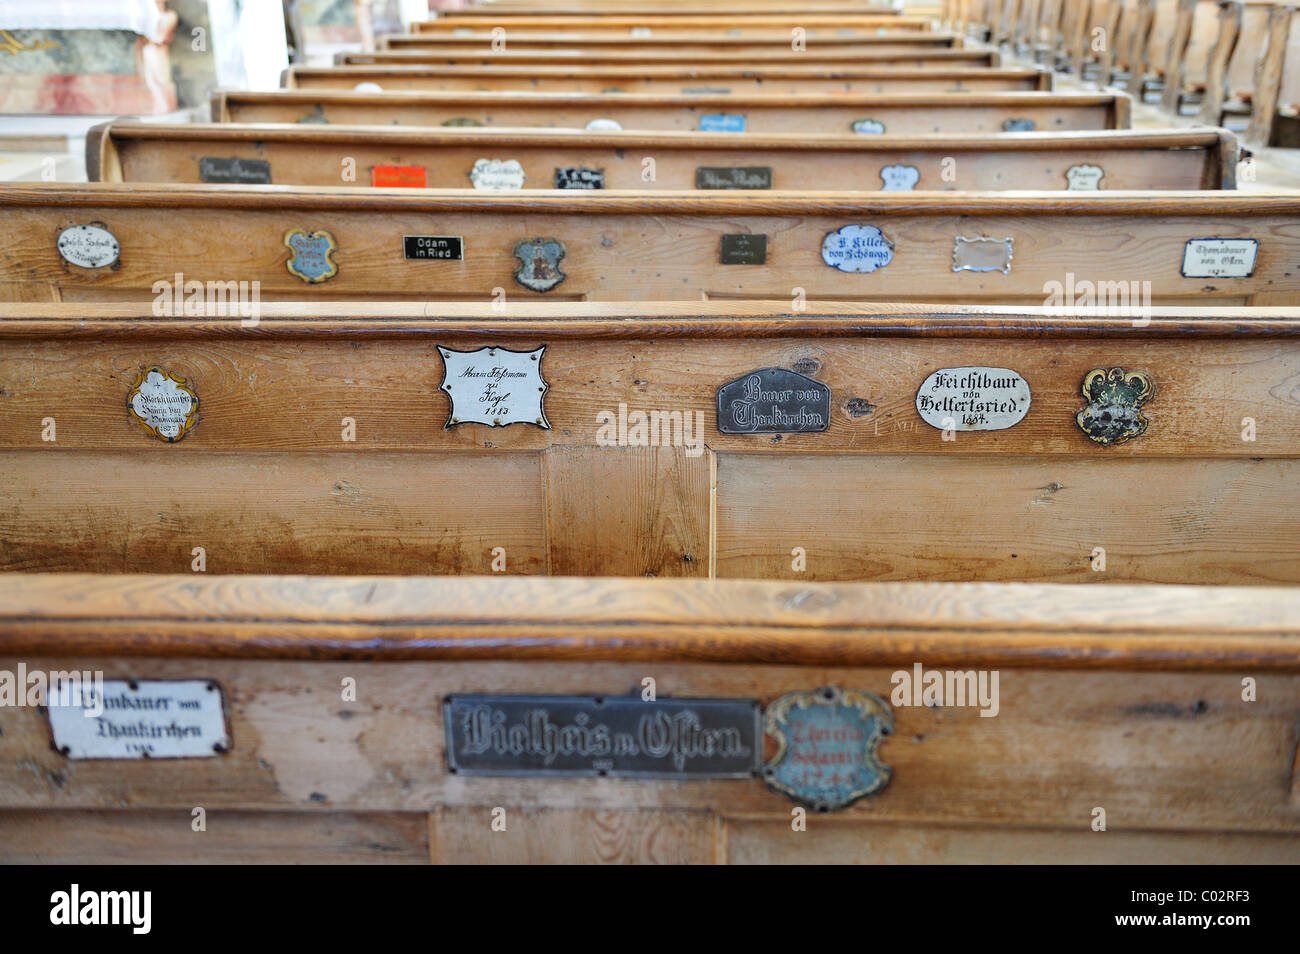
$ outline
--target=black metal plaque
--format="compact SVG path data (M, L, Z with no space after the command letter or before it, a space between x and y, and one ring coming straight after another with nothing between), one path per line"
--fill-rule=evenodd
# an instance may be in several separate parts
M444 715L448 767L453 773L504 776L599 776L684 779L753 777L758 772L762 751L759 702L745 699L663 699L645 702L637 695L621 697L567 696L457 695L444 699Z
M604 170L581 167L556 167L554 175L555 189L583 189L592 190L605 188L605 177Z
M269 162L264 160L236 158L202 157L199 161L200 182L219 184L271 184L271 167Z
M404 258L419 260L463 260L463 241L461 236L439 236L403 235Z
M821 432L828 428L830 414L830 389L821 382L789 370L769 367L753 371L722 386L717 392L718 430L725 434Z
M722 234L720 260L722 265L761 265L766 263L767 245L767 235L748 233Z
M733 189L768 190L772 188L772 167L738 167L697 167L695 174L695 187L702 190Z

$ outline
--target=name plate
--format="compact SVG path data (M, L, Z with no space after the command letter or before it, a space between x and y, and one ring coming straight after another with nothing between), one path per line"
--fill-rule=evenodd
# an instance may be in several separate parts
M131 415L152 436L168 442L176 442L183 438L196 423L199 404L196 392L183 378L156 365L140 372L128 394L127 407Z
M51 689L48 710L54 748L70 759L152 759L213 757L230 750L231 742L223 694L218 684L205 680L151 681L104 680L101 687L85 682L66 693Z
M1256 239L1203 238L1186 241L1181 271L1185 278L1245 278L1254 275L1259 244Z
M409 260L463 260L463 236L443 236L403 235L404 257Z
M828 428L830 413L830 388L820 382L789 370L769 367L753 371L722 386L717 393L718 430L725 434L821 432Z
M201 182L221 184L271 184L271 167L269 161L254 159L203 157L199 159L199 173Z
M758 773L762 746L760 705L753 699L664 699L646 702L639 697L460 695L447 697L443 704L448 768L457 774L511 776L599 776L686 779L748 778Z
M596 169L584 167L557 167L554 172L554 184L557 189L597 190L605 188L605 174L603 169Z
M1079 164L1071 167L1066 171L1067 189L1074 191L1100 191L1100 184L1105 174L1103 168L1095 165L1087 164Z
M894 243L883 235L880 229L873 226L847 225L826 235L822 247L822 256L824 263L841 271L853 273L869 273L889 265L892 261L895 249Z
M101 222L70 226L59 233L56 246L62 258L71 264L85 268L98 268L112 265L119 260L120 244L112 232Z
M918 182L920 176L918 167L905 165L893 165L881 168L882 191L913 191Z
M928 376L921 386L916 397L917 412L925 422L935 428L970 431L999 430L1009 428L1020 422L1028 412L1031 396L1029 385L1021 375L1011 369L986 367L942 368Z
M742 114L706 114L700 116L699 125L699 130L707 132L746 132L746 116Z
M724 234L721 238L720 263L726 265L761 265L766 263L767 234L736 233L734 234Z
M494 427L526 422L545 429L551 428L542 406L548 386L541 376L540 365L546 346L527 352L489 346L469 353L438 346L438 350L444 361L444 378L440 387L450 398L451 408L444 430L465 423L478 423Z
M502 191L518 190L522 188L527 177L521 163L514 159L501 160L481 158L477 160L469 173L474 189Z
M702 190L730 189L767 190L772 188L772 167L697 167L695 174L695 188Z
M425 188L427 184L427 172L425 167L417 165L377 165L372 168L372 183L373 187L396 188Z

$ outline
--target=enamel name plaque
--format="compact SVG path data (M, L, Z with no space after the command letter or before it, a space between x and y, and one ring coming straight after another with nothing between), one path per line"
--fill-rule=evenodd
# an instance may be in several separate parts
M1066 171L1067 189L1074 191L1100 191L1100 184L1104 176L1104 170L1099 166L1088 164L1079 164L1071 167Z
M638 694L624 697L566 696L448 695L443 708L448 768L452 773L470 775L723 779L752 778L757 774L762 753L761 712L758 701L742 699L660 699L644 702Z
M211 157L201 157L199 161L199 173L201 182L219 184L272 184L270 161L256 159Z
M772 168L765 166L737 167L697 167L695 171L695 189L702 190L734 189L749 190L768 190L772 188Z
M511 191L521 189L527 177L523 168L519 161L514 159L494 159L480 158L475 163L468 175L475 189L499 191Z
M830 413L830 389L825 384L790 370L771 367L753 371L722 386L717 393L717 429L724 434L761 434L819 432L828 429Z
M837 811L888 786L893 769L882 762L877 752L884 738L893 731L893 714L887 702L870 692L827 687L811 692L794 692L770 702L765 713L765 732L777 742L777 752L761 770L767 786L818 812Z
M576 166L558 167L554 169L554 185L556 189L599 190L605 188L605 170Z
M69 759L143 759L212 758L229 751L232 745L223 692L218 684L207 680L105 680L76 682L50 686L48 694L48 714L54 748Z
M724 114L709 114L701 115L699 121L699 130L705 132L742 133L746 131L746 116L742 114Z
M925 379L916 396L917 412L928 425L943 430L979 431L1008 429L1023 420L1029 409L1031 398L1029 385L1023 377L1010 369L986 367L960 367L936 370Z
M882 181L882 191L913 191L919 180L919 171L916 166L900 165L883 166L880 173Z
M119 259L120 245L114 234L102 223L97 222L72 226L61 231L55 244L62 258L70 264L85 268L99 268L114 265Z
M404 258L408 260L463 260L463 236L456 236L403 235Z
M873 226L847 225L826 235L823 241L821 252L824 263L841 271L853 273L869 273L889 265L892 261L895 249L894 243L883 235L880 229Z
M168 442L178 442L190 431L197 421L199 402L195 391L184 378L154 365L142 371L137 377L127 396L127 407L131 416L153 437Z
M550 429L544 410L544 397L548 387L541 375L540 366L546 345L528 353L492 346L466 352L437 346L444 363L444 378L440 387L450 398L450 411L444 429L467 423L476 423L494 427L522 423Z
M1245 278L1253 276L1255 269L1259 243L1257 239L1201 238L1188 240L1185 245L1181 273L1186 278Z

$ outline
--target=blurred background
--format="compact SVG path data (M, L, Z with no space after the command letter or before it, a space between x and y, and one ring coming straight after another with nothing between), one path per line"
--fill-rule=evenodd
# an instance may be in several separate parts
M464 5L463 0L0 0L0 179L84 180L84 132L107 116L140 115L155 121L204 121L207 116L209 92L217 88L278 89L281 71L291 62L329 65L336 52L373 50L375 35L403 31L409 23Z

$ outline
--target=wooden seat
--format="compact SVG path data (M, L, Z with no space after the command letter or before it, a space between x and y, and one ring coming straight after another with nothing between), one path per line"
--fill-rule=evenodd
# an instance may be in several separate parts
M0 361L7 393L0 407L0 465L9 490L0 506L0 553L5 571L188 572L200 547L209 573L553 574L784 579L1274 585L1300 582L1300 519L1292 505L1300 421L1292 383L1300 373L1300 311L1131 308L1107 301L1112 317L1083 317L1078 302L1064 311L803 303L476 304L262 305L253 322L233 304L183 315L185 288L162 289L154 306L8 305L0 313ZM475 424L477 389L466 390L445 355L494 349L532 355L539 348L540 402L519 423ZM919 396L945 394L942 369L1024 379L1007 415L979 431L951 401L935 412ZM723 416L723 392L773 367L794 373L809 392L777 427ZM126 404L149 368L184 384L198 407L172 444L147 429ZM1146 394L1100 398L1089 375L1118 368L1151 385ZM1123 433L1097 429L1093 406L1128 418ZM177 283L202 278L176 259Z
M542 130L399 129L314 125L246 126L113 122L96 127L87 135L87 166L91 182L245 182L329 186L342 182L341 154L352 159L351 180L361 184L500 189L775 189L833 184L842 190L943 190L988 191L1015 189L1233 189L1238 153L1235 137L1223 130L1158 132L1022 133L992 139L980 136L742 136L688 132L583 132ZM653 179L647 182L646 156L654 158Z
M99 671L106 680L133 680L142 693L168 689L153 680L202 680L224 699L230 748L203 759L73 760L52 749L49 718L33 707L0 706L0 861L102 863L152 861L453 863L458 862L1124 862L1287 863L1300 851L1294 761L1300 602L1292 589L1128 586L1095 590L1053 585L755 583L733 581L226 577L222 576L0 576L0 670ZM475 775L449 767L445 701L476 693L622 697L649 684L661 700L723 699L769 712L790 692L814 697L825 686L872 693L890 712L877 758L889 783L848 807L793 829L794 802L758 777L650 779ZM892 703L922 661L998 685L996 718L989 707ZM776 736L759 729L762 760L777 760ZM190 831L195 805L207 810L208 834ZM1258 687L1258 702L1242 702L1242 672ZM1090 830L1097 806L1107 807L1107 834ZM356 701L339 701L351 679Z
M216 92L212 98L212 120L219 122L283 122L434 126L445 125L612 129L696 130L725 132L854 134L855 128L866 134L922 135L951 133L988 134L1011 131L1057 131L1130 128L1130 99L1121 93L1041 93L895 94L876 96L841 94L782 96L703 93L682 95L485 92L415 92L425 81L419 76L385 77L385 83L408 82L412 93L355 92L335 75L322 75L319 87L269 92Z

